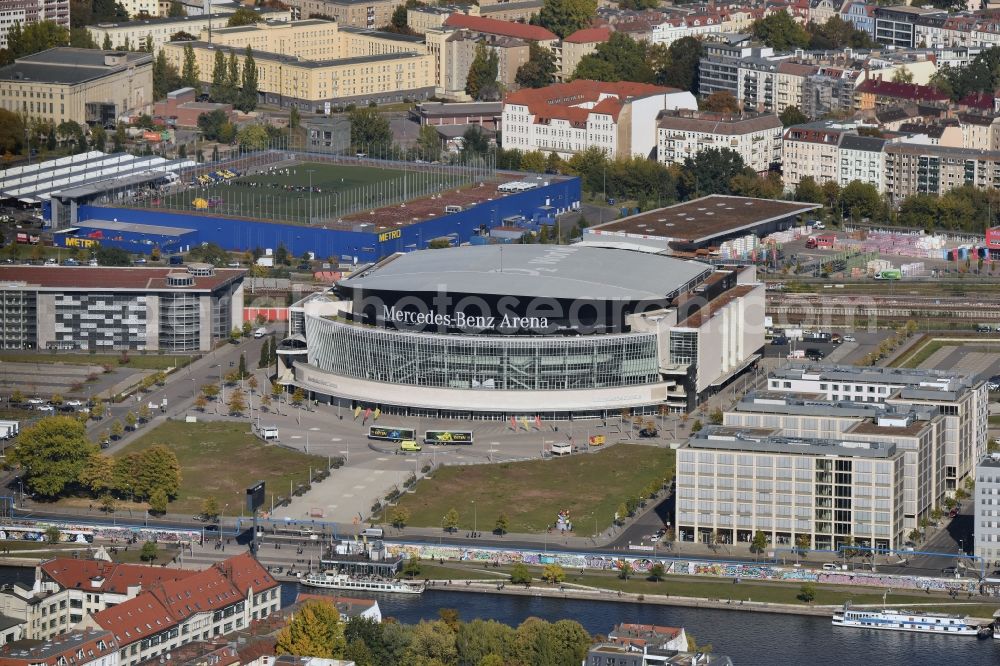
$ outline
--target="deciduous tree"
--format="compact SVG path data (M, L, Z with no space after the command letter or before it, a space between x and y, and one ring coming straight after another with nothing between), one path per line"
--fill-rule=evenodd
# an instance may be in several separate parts
M100 496L114 487L113 461L110 457L102 455L98 452L91 453L78 478L80 484L96 495Z
M787 127L808 122L807 116L795 105L790 105L785 108L779 116L780 119L784 127Z
M704 52L704 46L701 40L694 37L684 37L671 43L668 47L654 46L649 48L648 57L650 64L654 71L655 82L660 85L670 86L689 91L698 96L699 91L699 81L698 76L699 62Z
M515 76L515 81L518 86L529 88L539 88L547 86L554 82L557 69L555 57L551 50L540 45L536 42L529 42L529 60L519 67Z
M264 20L261 14L247 7L241 7L234 11L230 16L227 22L227 27L236 27L240 26L251 25L262 22Z
M206 520L210 521L214 521L218 519L220 511L219 503L215 497L209 497L203 500L201 509L202 513Z
M353 109L349 115L351 144L354 150L376 154L388 148L392 142L392 135L388 120L375 109L366 107Z
M212 101L219 103L226 103L230 101L226 98L225 89L227 77L227 66L225 52L221 49L216 49L214 56L214 60L210 90L209 94Z
M460 515L455 508L451 508L445 515L443 519L443 526L446 531L451 532L456 531L458 528Z
M481 41L476 47L475 55L466 78L465 92L475 100L489 101L498 100L501 92L498 83L499 59L496 51Z
M158 444L144 450L140 455L137 473L135 477L134 494L139 497L151 497L158 490L162 490L168 498L176 497L179 491L181 479L181 471L179 463L174 452L164 445Z
M645 42L635 40L621 32L613 32L609 40L597 46L595 52L582 57L573 74L573 79L587 79L605 81L631 81L647 83L654 81L654 72L647 56L647 46Z
M151 493L148 502L150 511L159 514L165 514L167 510L169 500L166 493L162 489L158 488Z
M158 557L158 549L156 543L147 540L142 546L140 554L140 558L144 561L152 562Z
M510 574L510 581L514 584L530 584L532 580L532 577L526 565L522 562L517 562L511 567Z
M243 62L242 75L242 86L239 92L239 100L237 104L238 108L245 113L252 111L256 108L258 102L259 74L256 66L251 47L247 45Z
M587 26L596 13L597 7L597 0L544 0L543 4L538 16L538 23L557 35L561 38L565 38L574 32Z
M763 18L756 20L751 26L751 34L758 40L778 51L785 51L808 47L810 40L810 35L801 24L797 23L788 12L778 10Z
M417 139L417 147L421 158L427 161L436 161L440 160L442 149L442 144L440 136L434 126L430 125L422 125L419 131Z
M721 113L736 114L740 111L738 102L734 96L728 91L717 91L708 96L701 104L702 110Z
M243 150L256 151L262 150L267 147L269 140L268 132L264 126L257 124L252 124L244 127L237 132L237 139L240 145Z
M84 426L73 417L55 416L42 419L22 430L13 449L9 449L8 460L11 464L19 466L25 486L33 492L46 497L56 497L78 483L81 473L89 460L91 454L98 452L98 448L87 440Z
M184 86L193 88L200 91L200 74L193 48L190 44L186 44L183 51L183 64L181 74L181 81Z
M563 569L560 565L554 563L545 565L540 578L547 583L562 583L565 579L565 573Z
M509 529L509 519L506 513L502 512L497 516L495 523L494 531L498 533L502 537Z

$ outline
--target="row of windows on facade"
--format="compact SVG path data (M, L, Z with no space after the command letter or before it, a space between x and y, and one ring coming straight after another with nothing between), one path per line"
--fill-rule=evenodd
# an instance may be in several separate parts
M756 464L757 468L784 468L809 469L813 468L827 470L836 467L837 471L849 471L890 473L892 469L892 464L888 462L874 462L866 460L837 460L835 465L829 459L817 459L795 456L781 455L777 456L729 453L716 453L709 451L700 451L684 450L680 452L680 460L685 462L711 463L716 462L723 465L733 465L750 466Z
M755 486L759 490L770 491L774 486L779 490L792 491L792 482L779 480L772 486L770 470L764 471L763 478L760 469L754 477L752 468L740 468L737 474L738 478L737 488L748 489ZM874 483L878 485L890 485L893 481L892 474L846 473L841 472L836 474L836 483L843 485L870 485ZM701 465L698 474L705 475L697 479L701 487L711 487L711 483L705 485L701 482L728 479L734 475L734 468L721 466L714 470L711 465ZM797 492L811 492L811 478L799 473L796 478L800 481L807 481L806 485L799 483L802 489ZM695 466L691 463L681 463L679 470L683 473L695 475ZM779 473L774 475L778 478L792 479L790 473L783 475ZM718 487L732 487L732 483L727 483ZM825 479L817 478L820 483L828 483ZM817 477L826 473L818 472Z

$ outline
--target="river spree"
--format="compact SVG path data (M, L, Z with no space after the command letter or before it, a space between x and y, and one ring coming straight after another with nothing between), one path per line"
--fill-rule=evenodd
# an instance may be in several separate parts
M462 619L490 618L515 626L528 617L535 616L552 621L566 618L578 620L591 634L607 633L615 622L630 622L684 627L702 643L712 643L715 651L731 656L737 666L842 666L846 664L864 664L868 666L914 666L956 664L971 666L1000 664L1000 640L978 640L974 637L953 637L833 627L829 618L697 609L636 603L602 602L428 590L422 595L379 595L378 599L383 615L407 623L436 618L438 608L456 608Z
M343 595L378 598L383 615L407 623L437 618L439 608L456 608L464 621L477 618L493 619L515 626L528 617L535 616L552 621L566 618L578 620L591 634L605 633L618 621L685 627L701 643L712 643L716 652L730 655L738 666L842 666L846 664L863 664L867 666L913 666L959 664L963 666L1000 665L1000 640L928 635L833 627L828 618L685 608L638 603L608 602L441 591L431 589L420 595ZM0 583L21 583L30 586L34 576L33 568L0 567ZM298 587L295 583L282 584L282 605L293 603Z

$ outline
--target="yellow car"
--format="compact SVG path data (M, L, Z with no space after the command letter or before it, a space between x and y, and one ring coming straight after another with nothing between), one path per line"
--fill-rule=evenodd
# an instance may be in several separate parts
M422 450L422 448L416 441L412 440L403 440L400 445L400 451L407 452L418 452Z

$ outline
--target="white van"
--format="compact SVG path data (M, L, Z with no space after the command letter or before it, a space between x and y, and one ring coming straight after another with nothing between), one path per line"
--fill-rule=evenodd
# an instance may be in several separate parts
M279 431L277 427L271 426L264 426L260 428L260 437L265 441L279 440Z
M384 533L382 528L377 528L371 527L364 529L361 533L361 537L366 537L372 539L382 539Z
M257 339L264 337L268 333L265 327L259 327L254 332L254 338Z
M560 456L563 455L568 455L572 453L572 445L568 443L564 442L558 443L553 443L551 447L551 454Z

